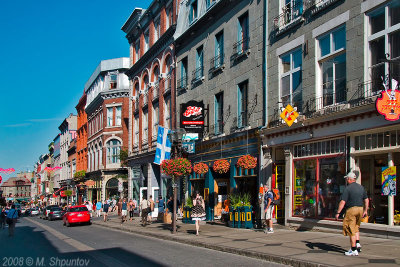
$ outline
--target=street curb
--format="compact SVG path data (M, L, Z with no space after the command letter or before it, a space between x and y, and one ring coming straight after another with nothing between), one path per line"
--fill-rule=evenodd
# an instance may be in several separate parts
M324 265L326 264L315 263L278 256L262 253L245 250L204 243L205 242L190 240L182 239L177 237L163 234L158 234L134 229L130 229L116 226L112 225L107 225L98 222L92 221L93 225L97 225L105 228L109 228L141 235L174 242L195 246L233 254L264 260L280 264L288 265L296 267L327 267L331 265Z

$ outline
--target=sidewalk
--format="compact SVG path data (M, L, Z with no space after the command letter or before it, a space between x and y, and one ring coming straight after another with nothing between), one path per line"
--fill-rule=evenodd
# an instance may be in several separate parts
M362 252L358 257L344 256L344 252L350 248L348 238L339 233L329 233L310 231L298 231L287 229L281 226L276 226L274 234L266 234L262 231L251 229L236 229L204 222L200 227L200 236L195 236L195 224L184 224L178 219L177 226L178 232L174 236L171 232L171 225L155 222L145 227L141 226L138 217L121 225L120 217L111 216L107 222L103 222L102 218L93 218L93 224L106 227L171 241L247 256L259 258L273 262L296 266L360 266L368 264L368 266L400 266L400 240L393 240L361 236Z

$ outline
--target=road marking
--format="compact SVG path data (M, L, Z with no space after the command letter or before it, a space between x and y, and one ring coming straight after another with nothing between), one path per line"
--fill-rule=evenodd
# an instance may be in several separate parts
M98 251L94 248L87 245L75 239L69 237L61 233L53 228L41 223L29 218L23 218L26 220L42 228L57 238L61 240L80 251L86 253L105 265L110 267L121 266L126 267L130 266L116 259Z

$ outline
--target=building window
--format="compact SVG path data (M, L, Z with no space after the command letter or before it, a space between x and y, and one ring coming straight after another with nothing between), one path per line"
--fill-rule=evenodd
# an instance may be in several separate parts
M157 128L159 124L159 108L158 104L154 104L153 107L153 124L152 135L155 136L157 135Z
M140 58L140 43L138 40L135 45L135 62L137 62Z
M190 6L189 17L189 24L191 24L197 20L198 12L198 4L197 0L191 0Z
M166 25L166 30L168 30L168 29L172 24L172 9L171 7L167 7L166 10L166 21L165 19Z
M203 76L203 65L204 55L203 46L200 46L196 51L196 68L194 72L194 79L197 80L201 79Z
M248 125L248 81L246 81L238 85L238 125L236 125L240 128L244 127Z
M144 53L146 53L148 51L149 47L149 31L147 31L149 30L145 31L144 36L144 43L145 41L144 46Z
M215 134L219 134L223 133L223 92L219 93L220 94L215 95Z
M185 58L183 58L180 65L181 65L181 77L179 82L178 80L178 88L186 88L187 86L187 74L188 60L186 56Z
M122 106L117 106L116 109L116 124L117 126L121 126L122 118L121 116Z
M168 128L169 126L170 128L170 111L171 99L170 97L166 97L165 99L164 108L164 114L165 122L164 126Z
M294 20L300 17L303 13L303 0L284 0L284 3L282 8L283 14L282 12L284 26L285 25L288 24Z
M107 110L107 126L113 126L113 107L108 107Z
M135 130L134 128L135 134L135 146L138 146L139 142L139 117L137 116L135 116L135 125L134 123Z
M368 38L369 50L369 73L372 84L371 91L375 92L384 89L382 78L386 79L389 75L389 68L391 73L390 72L391 79L400 80L400 68L399 64L391 64L390 69L389 64L384 62L387 53L391 59L400 59L400 32L399 28L400 20L400 1L396 1L392 1L378 9L375 10L367 15L369 20Z
M280 87L280 92L281 104L284 108L289 104L297 108L297 111L301 113L302 109L302 53L301 49L298 49L291 52L280 57L281 64Z
M216 0L206 0L206 5L207 9L213 6L216 2Z
M119 163L120 161L119 155L120 156L121 143L119 140L113 139L107 142L107 163L110 164Z
M148 137L148 113L147 111L143 111L143 119L142 123L143 131L143 135L142 139L143 143L147 143Z
M217 68L221 67L223 65L224 59L224 36L223 31L220 31L215 37L215 54L214 67Z
M154 42L156 42L160 37L161 32L160 21L158 18L156 21L155 19L154 26Z
M318 102L317 100L317 109L342 102L346 100L346 35L345 28L343 27L334 31L333 31L318 39L319 47L319 55L318 62L322 79L322 96Z
M246 11L246 13L239 17L238 22L237 41L238 41L236 47L236 53L241 54L249 49L249 21L248 14Z
M398 146L400 146L400 130L392 130L394 131L390 131L374 133L355 136L355 141L354 145L355 151L361 151L374 149L381 148L392 148Z
M118 88L117 87L117 77L119 77L115 74L111 74L110 77L110 84L109 88L112 89Z

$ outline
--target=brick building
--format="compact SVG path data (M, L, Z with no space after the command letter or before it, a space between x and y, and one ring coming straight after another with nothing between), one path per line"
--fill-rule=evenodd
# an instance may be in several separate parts
M87 115L85 111L86 102L87 96L85 91L82 96L79 100L79 102L76 106L77 114L77 135L76 144L77 158L76 171L87 171Z
M129 58L115 58L117 59L102 60L85 85L85 92L87 96L85 110L87 114L87 155L88 162L86 178L94 181L94 185L88 188L88 200L103 200L110 197L119 197L127 196L128 185L127 184L127 169L121 166L120 157L120 153L121 149L128 150L129 100L129 81L125 73L129 68ZM123 189L120 193L118 189Z
M126 22L122 28L130 45L131 66L127 73L131 83L131 95L129 119L130 119L129 152L127 163L130 168L130 177L129 196L140 200L143 195L156 197L160 195L166 197L168 180L161 175L159 165L153 164L155 155L158 125L171 129L175 128L175 79L173 35L175 31L177 0L167 1L152 1L147 10L136 8Z

